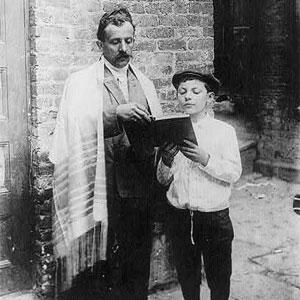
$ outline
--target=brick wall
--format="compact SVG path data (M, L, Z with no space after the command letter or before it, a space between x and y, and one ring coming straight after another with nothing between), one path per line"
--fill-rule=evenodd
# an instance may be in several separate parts
M213 0L196 1L188 0L141 0L129 1L73 0L29 0L30 26L30 59L31 87L32 99L31 103L32 125L31 145L32 149L32 188L36 211L36 265L37 291L44 295L51 295L53 289L55 268L52 256L51 233L51 218L50 213L52 202L52 166L48 159L48 154L51 137L55 124L55 119L65 79L70 73L87 65L97 60L99 56L98 48L95 43L95 39L99 18L104 12L114 7L119 3L129 8L137 25L134 61L154 82L164 109L167 113L176 109L175 95L174 90L171 86L171 76L175 71L184 67L199 67L204 70L213 70Z
M296 49L295 34L296 36L295 11L294 1L287 2L283 0L269 0L261 2L259 24L260 33L259 40L261 47L259 71L259 114L261 134L261 138L259 144L259 160L257 163L257 169L267 174L277 176L289 180L295 180L299 181L300 159L300 134L299 117L296 116L295 109L299 104L299 95L297 95L297 90L299 83L297 80L297 62L299 58Z

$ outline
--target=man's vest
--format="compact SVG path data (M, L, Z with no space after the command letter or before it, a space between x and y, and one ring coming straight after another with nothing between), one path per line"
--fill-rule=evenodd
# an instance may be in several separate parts
M148 148L141 144L131 145L124 130L121 134L105 139L106 180L107 188L107 194L108 200L117 195L122 198L148 198L151 190L151 179L148 175L153 167L154 151L153 147ZM107 107L117 106L126 103L124 96L116 80L110 71L105 66L104 73L104 96L103 100L104 105L103 110ZM140 84L130 67L128 67L128 74L129 101L140 104L149 109L146 97Z

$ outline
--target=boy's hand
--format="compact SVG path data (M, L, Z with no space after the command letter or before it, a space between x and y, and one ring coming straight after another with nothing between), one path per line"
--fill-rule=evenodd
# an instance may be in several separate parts
M162 160L165 165L169 167L171 167L171 166L173 162L174 158L179 151L178 146L173 143L165 143L161 148L161 154Z
M179 150L189 159L193 161L201 164L204 166L206 166L208 162L209 158L209 154L206 152L201 148L192 142L188 140L184 140L184 144L180 146L179 145Z

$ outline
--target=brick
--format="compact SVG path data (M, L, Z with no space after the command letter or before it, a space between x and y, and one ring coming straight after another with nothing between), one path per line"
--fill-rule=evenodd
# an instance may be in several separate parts
M168 65L169 66L153 65L149 65L147 68L147 75L152 79L157 79L163 77L164 77L167 75L169 76L173 74L174 71L172 66Z
M36 33L35 31L36 37L47 38L45 39L56 38L68 38L69 36L69 28L67 28L60 26L50 25L46 25L44 26L39 26L36 31Z
M74 39L86 39L88 40L95 39L96 35L96 30L95 32L91 30L84 28L82 29L80 28L74 32Z
M72 73L85 67L86 66L91 64L95 62L99 59L99 55L92 56L81 54L83 55L75 55L73 58L73 60L72 65L70 69L70 73Z
M209 22L209 18L206 16L195 14L194 15L190 14L191 15L186 15L187 25L190 26L208 26Z
M204 28L200 27L188 27L184 28L176 28L175 31L175 37L178 38L182 38L187 37L191 38L196 37L202 37L204 36L203 33Z
M128 6L129 11L134 14L144 14L145 12L145 10L143 4L139 3L132 3L132 4Z
M158 9L158 4L156 3L146 3L145 6L145 13L150 14L157 14L159 12Z
M174 1L174 9L173 7L174 13L186 14L187 12L188 14L189 4L187 1L183 0L178 0Z
M37 238L42 242L52 241L52 230L50 229L46 229L48 230L39 230ZM52 213L50 212L52 211L48 212L48 213Z
M137 41L136 42L134 48L135 51L149 51L151 52L156 50L156 41L154 40L139 40Z
M101 1L97 0L90 0L88 1L79 1L79 3L84 3L87 11L90 12L97 12L99 15L99 11L102 9L102 5Z
M70 0L36 0L36 6L39 7L53 7L66 8L70 8Z
M84 40L80 40L82 41L77 40L63 39L65 40L53 39L50 40L46 39L37 39L36 42L36 50L39 52L45 53L60 54L62 53L71 55L72 53L79 52L85 52L87 48L87 42Z
M49 62L50 60L51 62L51 66L53 67L62 68L68 69L68 68L72 63L74 59L73 57L66 52L65 53L61 52L63 53L39 53L37 59L36 57L37 62L41 67L48 66Z
M49 215L47 214L51 213L52 205L52 196L51 199L47 199L42 202L44 203L37 203L37 205L35 207L35 213L39 215Z
M211 14L212 16L213 12L213 3L212 1L210 2L206 2L202 4L202 13L207 14Z
M160 99L163 101L172 101L176 100L176 92L173 88L173 90L165 92L160 93Z
M104 1L103 4L103 10L106 12L113 10L113 9L125 7L133 14L141 14L145 13L144 7L142 3L136 3L132 2L125 5L124 5L123 1L115 2L117 1Z
M211 61L211 67L209 67L208 62L200 62L194 63L196 62L191 62L177 61L175 67L175 72L180 70L188 68L189 69L196 69L200 71L201 72L210 72L212 69L213 71L213 65Z
M198 51L194 51L178 53L176 55L176 61L177 63L181 62L185 62L190 63L194 62L198 64L200 63L204 64L208 62L212 62L214 58L214 54L213 50L202 50Z
M165 26L175 26L182 27L187 26L187 20L185 16L183 15L170 14L170 15L163 16L159 16L159 24Z
M133 20L136 26L147 27L155 27L159 25L158 17L155 15L133 15Z
M193 51L195 52L190 52L176 53L176 61L192 61L199 60L199 56L200 57L202 56L202 52L200 51Z
M141 53L135 53L134 56L134 63L136 63L142 65L152 65L150 64L156 65L158 64L163 65L167 64L171 65L172 64L174 60L174 56L173 53L169 52L159 52L147 53L147 55L143 54L145 53L139 52Z
M162 88L166 86L171 86L171 78L161 78L157 79L154 79L153 82L157 90L158 89Z
M152 28L137 28L136 31L137 36L144 37L152 39L165 38L169 38L174 37L174 28L170 27L164 27L158 26L160 27Z
M162 40L158 41L158 49L161 50L186 50L186 43L184 40L180 39L169 39L167 40Z
M166 2L162 2L156 3L158 2L152 2L154 3L149 3L145 4L145 12L149 14L163 14L163 15L167 14L172 13L173 4L171 3Z
M51 216L39 216L39 218L38 225L40 229L51 229L52 227L52 220Z
M44 94L57 95L61 95L63 90L64 84L62 83L54 83L56 82L51 83L47 82L42 82L44 83L40 83L37 87L37 93L39 94L46 95Z
M121 1L103 1L103 10L104 12L108 12L114 9L119 8L125 7L124 4L123 5Z
M169 99L166 101L161 101L162 109L163 107L164 114L166 114L166 115L174 113L179 112L178 105L177 101L169 101ZM162 98L164 97L161 97L159 94L160 98Z
M68 25L72 24L72 16L70 15L70 11L71 10L54 7L49 7L45 9L37 9L35 13L36 23L38 24L42 23L56 25Z
M203 4L198 2L192 2L190 3L189 4L189 10L187 10L191 13L195 14L199 14L204 13L203 10Z
M205 39L198 39L192 40L188 42L188 49L193 50L199 50L208 49L212 48L214 43L213 39L207 38Z
M29 26L30 26L29 30L31 31L33 30L33 26L37 25L36 24L36 20L35 11L33 9L29 9Z
M214 37L214 28L212 27L204 27L203 30L203 36L206 37Z
M71 6L72 10L76 11L89 12L93 12L91 13L97 12L98 16L102 15L104 13L103 10L103 1L95 0L88 0L84 1L72 1L72 5Z
M37 71L36 74L37 80L40 81L50 81L48 80L64 82L69 74L69 73L66 69L60 68L55 68L43 67L45 68L40 67Z

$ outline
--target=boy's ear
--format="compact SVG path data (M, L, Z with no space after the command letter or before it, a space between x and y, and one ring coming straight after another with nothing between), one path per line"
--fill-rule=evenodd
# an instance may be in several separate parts
M213 92L209 92L208 97L207 105L210 109L211 108L214 106L215 100L215 93Z
M213 92L209 92L209 97L213 99L215 99L215 93Z
M209 101L210 103L215 101L215 93L213 92L209 92L208 97L209 95Z

